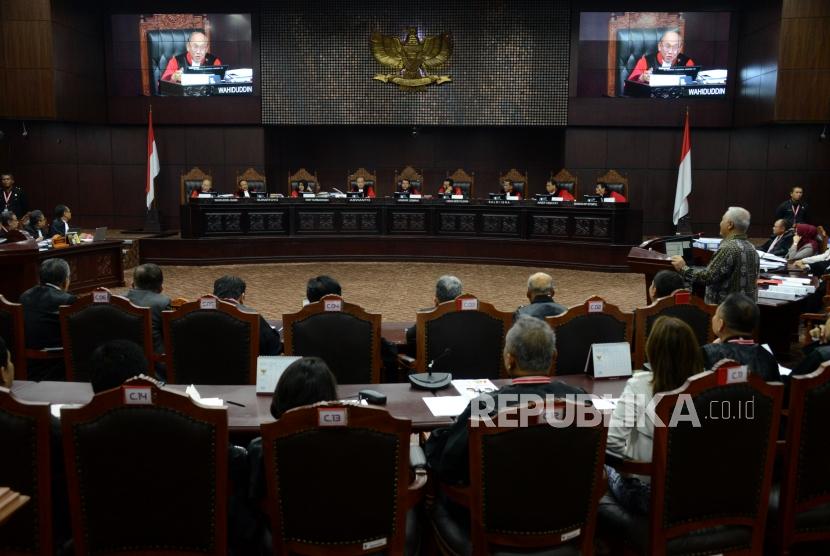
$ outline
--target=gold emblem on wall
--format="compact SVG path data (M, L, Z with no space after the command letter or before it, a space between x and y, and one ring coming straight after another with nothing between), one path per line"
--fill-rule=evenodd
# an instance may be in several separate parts
M443 67L453 53L453 44L451 34L446 32L436 36L428 36L421 40L415 27L408 27L405 40L393 35L383 35L375 30L370 36L370 47L373 55L378 62L394 70L392 73L384 74L378 73L372 78L381 82L397 84L403 90L424 90L426 86L433 84L437 85L452 81L450 75L435 75L428 72Z

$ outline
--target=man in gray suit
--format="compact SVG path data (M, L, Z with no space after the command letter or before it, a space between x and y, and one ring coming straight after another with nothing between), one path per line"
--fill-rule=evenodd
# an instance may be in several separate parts
M148 263L137 266L134 271L132 288L127 293L126 297L135 305L151 309L152 321L152 329L154 352L158 354L164 353L164 346L162 332L162 311L171 309L171 299L162 293L163 281L163 274L161 269L157 264Z

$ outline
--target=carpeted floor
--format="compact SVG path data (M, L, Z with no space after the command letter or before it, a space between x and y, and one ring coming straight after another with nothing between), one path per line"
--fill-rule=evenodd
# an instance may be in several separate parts
M246 304L262 313L268 319L281 319L283 313L295 312L301 307L308 278L327 273L342 284L344 298L371 312L381 313L386 321L413 321L415 310L432 305L436 279L443 274L454 274L462 280L465 293L471 293L505 311L513 311L517 306L526 303L526 280L535 271L545 271L553 276L556 289L555 300L567 306L579 304L592 295L602 295L608 302L628 311L645 304L644 278L641 274L591 272L572 270L490 265L419 263L286 263L282 264L240 265L200 267L164 266L164 292L172 298L183 297L191 300L206 293L212 293L213 280L225 274L238 275L247 282ZM128 285L132 282L132 270L127 270L125 280Z

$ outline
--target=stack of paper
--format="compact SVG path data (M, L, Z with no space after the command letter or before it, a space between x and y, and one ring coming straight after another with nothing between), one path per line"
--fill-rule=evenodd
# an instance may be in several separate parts
M202 398L197 390L194 385L191 384L186 388L185 393L194 401L200 404L205 406L216 407L222 407L224 404L223 400L219 398Z
M703 249L711 251L716 251L719 247L722 240L721 238L708 238L702 237L693 242L693 247L697 247Z

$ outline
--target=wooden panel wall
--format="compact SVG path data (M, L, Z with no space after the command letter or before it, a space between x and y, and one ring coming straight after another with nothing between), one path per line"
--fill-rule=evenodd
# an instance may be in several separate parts
M93 4L89 6L70 0L52 0L52 17L51 28L54 47L53 61L54 81L54 93L56 105L56 119L64 121L76 121L104 123L106 119L107 96L106 79L104 60L104 17Z
M775 114L775 101L778 76L778 44L781 22L781 0L760 0L740 12L738 56L736 73L738 90L735 98L734 121L736 125L750 126L773 121Z
M269 178L277 183L281 192L287 191L287 174L303 167L312 172L316 171L324 189L345 186L347 173L361 166L378 174L378 195L392 195L395 171L410 165L424 172L426 192L435 192L446 174L460 167L475 174L476 195L486 197L487 191L497 191L499 175L513 167L529 173L529 194L543 191L545 179L562 168L564 145L564 128L548 128L417 127L414 136L412 127L356 126L327 126L303 127L266 127L266 150Z
M826 0L784 0L781 19L778 84L774 118L778 121L794 121L827 122L830 118L830 38L830 3Z
M751 235L760 237L769 235L776 206L788 198L788 191L795 184L803 185L816 223L830 224L830 164L830 141L820 141L821 125L764 126L740 129L695 129L693 113L691 122L693 193L689 200L693 230L716 236L720 219L725 209L733 205L743 206L753 213ZM661 235L675 232L671 222L681 139L680 125L675 129L625 129L569 128L567 132L565 158L566 167L578 176L583 190L610 167L630 178L630 203L644 211L644 231L646 235Z
M0 115L7 118L51 118L55 116L54 77L53 70L51 17L49 0L6 0L0 3L0 20L2 24L0 31L2 45L4 84L0 91L4 93L0 99Z
M146 126L106 126L40 122L30 123L28 138L21 137L18 121L0 123L6 135L4 148L0 148L0 166L14 173L17 184L27 188L31 208L40 208L50 215L57 203L65 203L73 209L73 221L85 228L108 226L115 228L139 228L144 222L144 189L146 165ZM217 191L232 192L237 173L250 166L263 172L265 166L263 152L264 132L260 126L156 126L155 131L162 173L156 178L156 193L163 226L177 228L179 220L179 176L195 165L213 175Z

